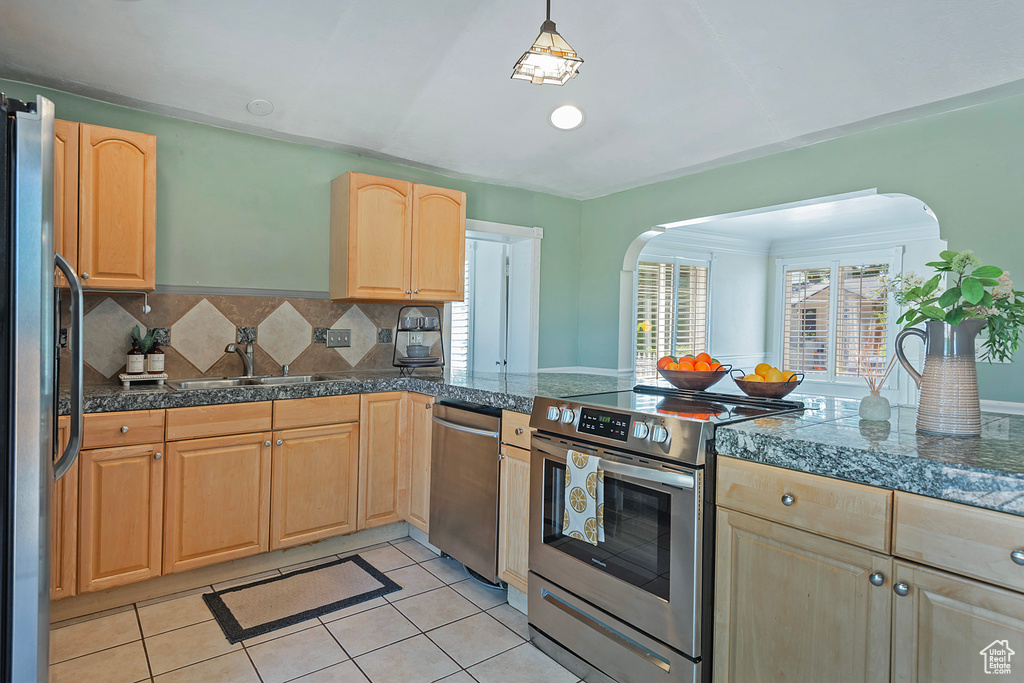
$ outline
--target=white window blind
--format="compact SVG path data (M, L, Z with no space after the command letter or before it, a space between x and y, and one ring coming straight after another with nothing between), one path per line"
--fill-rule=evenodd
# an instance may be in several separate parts
M636 370L638 378L657 378L656 362L661 356L699 353L705 349L707 337L708 267L672 262L642 261L638 264L637 279L637 291Z
M783 369L799 372L829 381L883 373L888 358L889 338L888 300L876 294L891 268L889 263L855 264L844 258L834 260L828 265L785 269L783 300L783 327L782 360Z
M471 331L471 324L470 307L472 290L471 283L471 271L469 254L467 249L467 258L464 265L464 300L453 302L451 318L451 343L450 360L452 370L468 371L470 363L470 355L469 342Z

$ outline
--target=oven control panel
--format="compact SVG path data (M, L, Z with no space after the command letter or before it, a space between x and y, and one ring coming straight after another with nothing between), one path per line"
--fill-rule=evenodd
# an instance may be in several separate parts
M630 421L629 415L620 414L587 407L582 407L579 412L580 417L577 431L613 439L623 442L628 440Z

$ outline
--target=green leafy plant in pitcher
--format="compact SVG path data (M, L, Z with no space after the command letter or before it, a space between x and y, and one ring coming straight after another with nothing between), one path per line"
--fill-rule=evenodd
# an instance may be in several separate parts
M908 308L897 321L906 327L896 337L896 356L921 390L916 429L923 432L960 436L980 436L980 405L977 388L975 339L982 328L988 326L981 359L989 361L1011 361L1019 347L1021 327L1024 323L1024 292L1014 290L1009 274L995 266L983 265L970 249L961 252L942 251L939 260L926 264L938 271L926 282L912 275L892 277L886 285L897 303ZM910 336L920 337L925 343L925 365L920 374L908 361L903 350L903 341ZM925 322L925 329L913 327ZM948 287L942 289L944 278Z

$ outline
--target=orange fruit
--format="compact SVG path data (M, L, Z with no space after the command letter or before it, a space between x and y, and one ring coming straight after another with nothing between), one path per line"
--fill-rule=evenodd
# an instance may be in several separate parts
M685 371L692 371L695 369L694 366L691 362L687 362L685 360L678 362L678 370Z
M711 356L706 352L702 352L695 357L695 361L710 364L711 360Z
M764 381L760 375L756 374L748 374L741 379L748 381L753 381L760 382Z
M669 363L675 362L675 359L671 356L662 356L657 362L657 367L661 369L665 369Z
M722 367L720 363L716 362L712 362L710 365L710 369L713 371L717 371Z
M694 365L694 369L698 371L711 371L711 366L705 361L699 361ZM701 355L706 355L705 353Z
M788 382L795 377L796 373L792 371L785 371L782 373L783 377L783 381Z
M663 369L671 371L675 371L679 369L678 363L674 362L669 362Z
M754 374L764 377L772 367L769 363L759 363L754 370Z
M781 382L785 381L783 374L781 371L773 367L764 375L765 382Z
M687 355L687 356L680 357L678 361L680 363L686 362L691 364L695 363L695 359L691 356Z

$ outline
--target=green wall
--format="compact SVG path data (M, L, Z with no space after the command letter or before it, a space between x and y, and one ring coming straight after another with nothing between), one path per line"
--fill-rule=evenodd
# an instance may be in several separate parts
M581 252L580 307L579 365L611 368L616 366L619 274L626 249L636 236L653 225L877 187L879 193L904 193L922 199L937 215L942 236L954 250L971 248L985 261L1011 271L1019 288L1024 285L1024 229L1020 201L1024 194L1024 95L848 136L618 193L583 203ZM1024 362L1011 365L978 365L983 399L1024 402Z
M463 190L467 193L467 217L517 225L543 227L541 287L544 292L576 292L579 285L579 237L581 202L536 192L461 180L392 163L316 147L280 141L140 111L30 85L0 80L0 90L18 99L33 99L40 93L53 101L59 118L155 134L158 138L157 222L157 284L326 291L328 284L329 183L334 177L351 170ZM577 364L578 300L573 296L558 300L541 298L539 363L542 368Z

